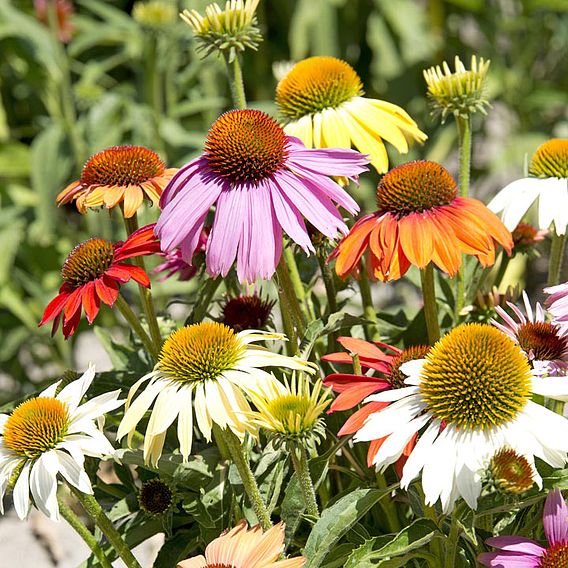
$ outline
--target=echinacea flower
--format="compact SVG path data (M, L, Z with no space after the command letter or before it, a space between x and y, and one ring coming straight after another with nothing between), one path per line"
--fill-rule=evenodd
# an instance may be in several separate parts
M84 214L88 208L106 207L111 210L120 204L123 209L125 218L131 218L138 210L146 197L157 207L162 191L177 170L173 168L167 169L158 154L142 146L125 145L110 147L92 156L84 165L80 179L70 184L57 196L56 201L59 206L75 200L78 211Z
M257 110L234 110L221 115L213 125L208 134L203 155L184 166L169 183L161 198L162 212L155 229L165 253L179 247L186 262L190 262L210 208L215 204L216 208L206 253L206 268L211 276L226 276L237 257L237 274L241 281L252 283L258 278L271 279L281 256L282 230L306 252L314 251L303 218L304 217L329 238L335 238L338 232L347 233L347 228L335 204L342 206L352 214L359 210L356 202L328 176L342 176L354 178L366 169L367 159L357 152L347 149L309 150L298 140L285 134L281 127L269 115Z
M123 261L132 258L152 254L159 251L159 243L153 232L154 225L149 225L136 230L123 242L112 243L103 238L91 238L79 244L68 254L61 271L63 283L58 294L48 305L39 324L41 326L53 320L52 335L56 332L61 320L63 333L66 339L74 334L79 324L83 308L87 319L91 325L99 311L101 301L110 307L114 305L119 293L119 286L132 279L143 286L150 288L150 279L143 269Z
M565 235L568 222L568 139L552 139L539 146L532 158L529 167L529 177L524 178L514 181L501 190L488 204L489 209L500 214L505 225L511 230L515 228L534 202L538 200L538 227L542 230L549 229L554 223L554 232L558 235Z
M65 44L71 41L75 27L72 21L74 10L73 3L69 0L53 0L55 10L58 40ZM49 4L50 0L33 0L36 18L45 26L49 27Z
M181 250L177 249L167 253L159 253L159 256L165 258L165 261L156 267L153 271L154 274L166 273L157 280L163 281L177 275L179 281L187 281L191 279L197 274L199 267L196 261L201 253L205 253L208 236L208 231L202 229L197 245L190 263L186 262L183 258Z
M157 477L142 483L142 485L138 493L138 502L141 510L151 516L158 517L166 514L172 511L175 505L176 499L176 495L174 490L170 484Z
M552 315L552 324L559 326L563 333L568 333L568 282L545 288L544 287L544 292L549 295L546 301L549 313Z
M548 233L548 230L539 230L529 223L521 222L512 230L513 245L513 254L520 253L530 253L538 243L544 240Z
M245 521L241 521L238 525L229 531L224 532L207 546L205 554L185 560L177 564L177 568L217 568L221 567L242 568L299 568L304 565L305 559L300 557L278 560L284 549L284 526L281 522L264 532L258 524L250 529Z
M355 70L346 62L330 56L316 56L300 61L279 81L276 93L276 103L286 123L284 128L287 134L297 137L309 148L348 148L352 145L361 152L370 156L372 166L381 174L388 170L388 157L383 140L389 142L401 153L408 153L409 140L424 141L427 137L417 126L415 122L401 107L385 101L363 97L363 85Z
M390 170L380 181L377 191L378 212L360 218L348 234L339 244L330 257L337 259L335 270L340 277L344 278L350 273L357 275L359 271L359 262L364 253L368 251L368 268L370 276L384 281L395 280L403 276L412 264L423 269L431 262L452 277L458 272L464 254L474 255L484 267L494 265L496 243L501 244L510 255L512 245L511 235L494 213L478 200L466 197L459 197L456 183L447 170L439 164L428 161L413 161Z
M50 386L39 395L18 405L10 415L0 414L0 509L3 514L2 501L8 484L12 484L17 476L13 489L14 506L19 519L27 517L30 505L30 491L34 505L52 520L60 520L56 493L59 474L69 483L84 493L93 494L89 478L84 469L84 456L101 458L113 453L113 447L95 424L95 420L122 405L124 401L119 399L120 389L96 397L81 405L81 400L91 384L95 375L95 368L91 366L80 378L66 385L57 393L61 381Z
M391 389L404 388L405 376L399 368L406 362L417 359L422 359L428 352L430 346L413 346L402 350L390 345L370 343L361 339L340 336L337 341L351 353L334 353L323 356L322 360L337 363L351 363L353 354L357 355L362 368L380 372L381 376L374 376L368 372L364 375L336 373L328 375L324 380L324 384L331 387L334 392L339 393L327 413L346 410L353 408L371 394ZM363 427L366 420L370 415L387 407L390 403L372 401L365 404L350 416L339 431L338 436L353 434ZM370 440L367 456L367 467L372 467L379 450L387 437ZM402 476L402 468L415 443L415 438L411 438L395 465L398 476ZM393 354L386 354L378 346L389 349Z
M488 468L489 480L496 490L508 495L521 495L527 491L536 483L541 490L542 488L542 479L536 468L533 460L529 460L526 456L521 455L511 448L503 447L496 452L491 458Z
M438 65L422 72L428 87L428 96L435 110L441 114L443 123L449 113L457 117L466 117L478 111L485 115L489 103L486 97L485 86L487 71L491 61L480 58L478 63L476 56L472 54L471 61L471 69L467 70L459 57L455 56L455 71L452 72L448 64L444 61L441 69Z
M499 550L495 552L488 552L478 555L478 561L483 565L492 568L562 568L568 565L568 507L565 502L560 491L557 489L549 493L545 502L543 518L544 532L548 542L548 546L544 546L533 540L519 536L500 536L487 539L485 543Z
M133 19L143 26L151 30L162 30L166 29L176 22L178 13L176 5L164 0L150 0L148 1L138 1L134 3L131 14Z
M242 295L232 298L228 298L222 307L221 322L238 332L248 329L263 329L269 321L272 309L275 305L275 301L265 300L254 294L252 295Z
M260 0L226 0L224 11L217 3L212 3L206 6L204 16L196 10L184 10L179 16L190 26L197 40L197 51L204 51L204 57L215 51L226 53L231 61L241 52L248 48L256 50L262 40L262 36L257 26L256 10Z
M529 360L536 374L540 376L546 376L565 375L568 370L568 330L564 331L560 329L558 325L547 321L546 313L538 301L533 312L527 293L524 290L522 295L525 308L526 316L514 303L506 302L517 318L517 322L500 306L495 306L495 312L502 319L504 324L492 318L491 323L510 337L513 341L517 342Z
M256 409L246 415L254 427L263 430L278 444L288 444L291 451L298 444L305 448L314 446L325 437L325 426L322 414L331 401L328 389L323 388L323 384L319 379L312 383L307 375L294 373L291 380L286 380L284 384L275 380L250 393L250 398Z
M366 401L391 402L387 408L371 415L354 437L355 442L387 437L375 458L375 465L384 468L398 459L408 442L418 433L418 439L403 469L401 487L406 489L422 470L422 484L427 504L432 505L440 500L443 512L450 512L460 495L472 509L476 508L482 484L482 473L490 459L500 448L507 446L531 460L537 457L556 468L563 467L567 460L568 442L568 420L531 400L533 394L544 394L551 399L562 399L568 395L568 382L564 381L547 385L548 379L535 376L519 346L506 335L492 326L479 324L464 324L453 329L432 347L424 359L407 362L401 369L408 377L405 382L408 386L371 395Z
M153 371L143 377L132 386L127 397L125 414L117 432L118 439L135 431L137 425L149 408L155 403L145 432L144 445L144 459L156 465L161 456L168 427L178 418L177 434L182 455L185 461L191 453L193 433L194 416L199 429L207 441L211 441L212 425L216 424L223 429L229 429L242 439L247 426L242 416L251 410L245 396L257 391L261 385L277 380L261 367L279 367L313 373L314 369L311 364L299 358L280 355L254 344L259 341L286 339L282 334L250 330L238 333L223 324L211 322L204 322L184 327L173 332L163 344L158 362ZM135 395L144 382L148 382L143 392L133 401Z

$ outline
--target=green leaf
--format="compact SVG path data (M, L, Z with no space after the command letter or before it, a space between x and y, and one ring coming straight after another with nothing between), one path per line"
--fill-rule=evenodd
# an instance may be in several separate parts
M367 541L361 546L352 552L345 565L346 567L369 568L377 565L377 561L397 556L405 555L424 546L439 534L438 529L434 523L427 519L418 519L409 526L403 529L395 535L387 535L376 537Z
M0 143L0 177L5 178L9 178L28 177L30 170L30 156L29 147L19 142Z
M321 517L314 526L306 543L303 554L307 561L305 568L316 568L320 566L327 555L337 542L381 499L390 493L390 489L385 490L371 489L358 489L341 498L330 507L322 512Z

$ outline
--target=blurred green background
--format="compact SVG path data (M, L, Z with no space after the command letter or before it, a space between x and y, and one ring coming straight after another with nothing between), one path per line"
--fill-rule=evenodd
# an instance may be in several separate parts
M123 239L122 225L103 211L81 217L71 206L59 209L53 203L58 191L80 176L82 164L91 154L114 144L142 144L159 152L169 166L179 166L200 152L208 125L231 104L222 64L213 57L203 61L195 53L191 31L176 15L183 8L203 9L207 1L133 3L125 0L40 1L0 0L0 277L0 403L36 389L38 383L75 364L74 345L81 332L66 343L60 335L51 340L48 328L36 328L44 308L57 292L61 264L72 247L89 236ZM246 52L244 67L246 90L251 105L275 114L273 95L278 75L288 62L319 54L339 56L354 66L365 84L367 95L404 106L430 138L404 157L388 150L393 164L423 157L442 162L454 173L457 165L456 132L452 119L442 126L430 114L421 70L459 55L468 67L472 53L491 60L488 88L493 105L487 117L474 119L473 192L485 200L508 182L522 176L525 159L549 137L568 137L568 0L262 0L257 16L265 39L257 52ZM160 305L173 293L190 300L196 284L170 281L154 286ZM364 211L373 208L374 174L367 176L356 196ZM96 323L112 323L114 315L105 309ZM143 213L143 221L154 221L158 212L150 209Z

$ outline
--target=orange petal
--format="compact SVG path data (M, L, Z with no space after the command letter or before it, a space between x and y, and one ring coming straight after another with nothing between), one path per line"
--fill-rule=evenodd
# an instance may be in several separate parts
M421 213L413 213L401 218L398 224L399 234L399 241L405 255L412 264L420 268L424 268L432 259L433 245L432 229L431 225L424 217Z

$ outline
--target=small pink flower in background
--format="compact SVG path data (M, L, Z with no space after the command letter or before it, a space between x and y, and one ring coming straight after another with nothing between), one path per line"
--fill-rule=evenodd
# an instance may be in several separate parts
M197 256L201 253L205 252L209 231L204 229L200 235L197 247L194 253L191 264L189 264L183 259L181 250L177 249L171 252L158 254L165 258L165 262L157 266L153 271L154 274L166 273L157 280L163 281L177 275L179 281L187 281L193 278L197 273L199 269L199 265L195 261Z
M548 299L545 301L549 312L553 317L553 323L559 326L564 331L568 332L568 282L550 287L544 289L544 292L549 295Z
M538 301L533 312L527 293L523 291L523 298L526 315L513 303L507 301L507 304L517 317L517 321L510 316L501 306L496 306L495 311L505 323L501 323L494 319L490 320L492 324L518 343L527 356L538 376L549 376L566 375L568 370L568 328L563 330L554 322L547 322L546 312Z
M70 19L74 12L74 8L73 3L69 0L55 0L55 8L57 19L57 28L59 40L63 43L70 43L75 27ZM51 0L34 0L34 8L37 19L46 26L48 25L48 2Z
M568 561L568 508L559 490L555 490L548 495L545 503L543 519L544 531L549 544L546 548L535 541L523 537L513 536L501 536L487 539L485 543L499 550L495 552L480 553L478 560L482 565L492 568L560 568L567 565Z
M258 278L271 279L281 256L283 231L307 253L315 251L305 225L304 218L330 239L347 233L347 227L337 207L342 207L351 214L358 212L358 205L330 176L346 177L355 180L360 173L367 171L368 157L349 149L307 149L299 139L286 135L280 125L266 113L256 110L234 110L220 116L209 130L203 154L180 169L163 192L160 204L162 211L156 227L163 251L170 252L179 247L185 261L189 264L198 245L200 235L211 206L216 206L206 253L206 269L211 276L226 276L236 259L239 281L252 283Z

